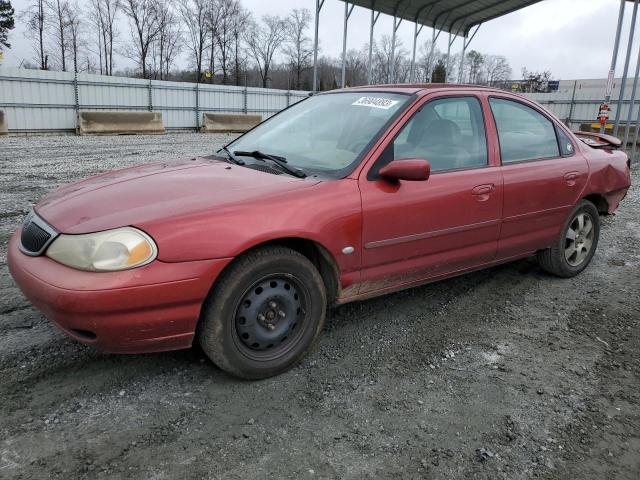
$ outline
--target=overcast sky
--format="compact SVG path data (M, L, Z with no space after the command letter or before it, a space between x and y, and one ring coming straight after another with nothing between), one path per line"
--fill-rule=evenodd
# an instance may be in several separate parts
M470 47L485 53L505 55L513 68L514 77L519 77L522 66L532 70L550 70L556 79L605 78L609 68L619 5L619 0L545 0L539 3L483 25ZM344 3L338 0L326 0L320 16L320 32L321 54L339 57L342 47L342 28L344 12ZM257 17L267 14L287 15L293 8L307 7L313 13L316 0L241 0L243 5ZM5 53L4 67L18 66L23 59L30 60L34 57L30 42L25 37L21 22L17 21L17 25L10 38L13 48ZM356 6L349 22L348 48L359 48L368 41L370 12ZM628 3L618 64L617 74L621 75L633 3ZM403 21L398 33L405 48L409 51L412 45L413 25ZM392 18L382 14L376 25L375 35L390 34L392 27ZM21 12L29 5L29 0L11 0L17 13ZM129 28L124 22L120 28L120 39L129 41ZM446 51L447 34L442 34L438 44L441 50ZM118 58L116 69L132 65L129 60ZM423 41L431 37L431 30L425 27L418 41ZM631 65L635 65L639 42L635 41ZM458 40L453 47L453 52L459 51L461 46ZM309 37L314 34L310 28ZM87 0L78 0L82 4Z

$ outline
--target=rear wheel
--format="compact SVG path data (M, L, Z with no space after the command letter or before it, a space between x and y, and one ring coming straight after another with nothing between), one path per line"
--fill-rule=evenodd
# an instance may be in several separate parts
M566 278L574 276L581 272L587 267L595 253L599 239L600 227L599 215L595 206L587 200L583 200L578 204L569 217L563 229L559 240L548 249L538 253L538 260L542 268L549 273Z
M205 304L198 331L199 343L212 361L222 369L238 377L249 379L258 379L273 376L290 368L302 358L322 329L326 312L326 294L322 279L316 268L306 257L291 249L276 246L258 249L241 257L225 271L212 290Z

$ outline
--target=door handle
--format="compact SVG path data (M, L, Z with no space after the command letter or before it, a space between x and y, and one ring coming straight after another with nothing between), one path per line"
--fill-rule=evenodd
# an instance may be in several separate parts
M495 190L495 185L493 184L483 184L485 185L480 185L473 188L472 191L472 195L476 196L480 196L487 195L491 193Z
M574 186L579 176L579 172L567 172L569 173L565 173L564 178L568 186Z

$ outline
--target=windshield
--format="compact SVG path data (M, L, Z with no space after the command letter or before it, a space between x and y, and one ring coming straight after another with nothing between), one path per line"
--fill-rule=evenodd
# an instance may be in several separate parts
M298 103L269 119L228 146L229 151L258 151L286 158L287 164L309 173L316 173L334 177L342 177L349 173L369 145L376 139L377 135L401 110L411 97L407 95L381 92L348 92L342 93L323 94L310 97Z

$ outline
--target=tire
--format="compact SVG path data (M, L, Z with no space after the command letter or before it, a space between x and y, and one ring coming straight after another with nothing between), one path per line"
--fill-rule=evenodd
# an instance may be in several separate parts
M325 322L327 303L324 283L317 269L306 257L291 249L278 246L271 246L254 250L238 258L220 277L206 299L197 332L199 341L206 355L221 369L237 377L252 380L266 378L279 374L289 369L302 359L322 330Z
M586 200L582 200L572 211L563 227L560 237L551 247L538 253L537 258L542 269L551 274L564 278L569 278L575 276L584 270L589 264L597 248L600 230L600 221L598 211L594 204Z

